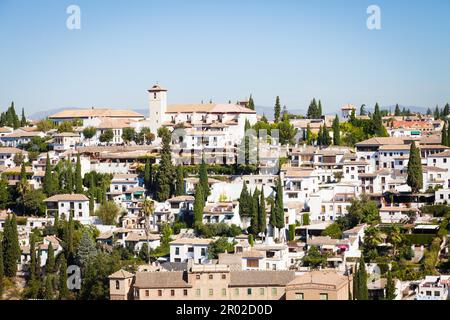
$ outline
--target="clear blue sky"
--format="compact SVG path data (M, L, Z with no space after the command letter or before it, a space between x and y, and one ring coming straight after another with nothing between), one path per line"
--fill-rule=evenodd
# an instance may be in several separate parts
M27 113L56 108L73 107L124 107L138 109L147 107L147 88L157 81L169 89L169 103L185 103L205 101L226 102L244 98L252 92L257 106L272 106L277 94L288 108L306 108L312 97L321 98L326 113L333 113L343 104L352 103L358 106L364 103L371 107L377 102L383 105L395 104L429 106L441 105L450 100L450 1L356 0L273 1L263 0L114 0L39 0L0 0L0 106L3 111L13 99L18 107L24 107ZM375 3L381 7L382 29L377 32L366 29L367 7ZM70 31L66 27L66 9L72 3L81 7L81 30Z

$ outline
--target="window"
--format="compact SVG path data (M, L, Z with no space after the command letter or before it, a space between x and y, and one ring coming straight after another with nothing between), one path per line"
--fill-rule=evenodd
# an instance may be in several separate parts
M82 208L82 204L80 203L79 202L78 206L81 211Z
M213 289L209 289L208 294L210 295L208 296L213 296Z
M247 267L256 268L260 267L259 266L259 259L247 259Z
M440 292L439 291L435 291L434 294L434 296L439 297L440 296Z
M221 277L224 281L226 278L226 274L222 274Z
M186 289L183 290L183 295L186 296L188 295L188 290Z
M298 300L304 300L304 294L302 293L295 293L295 299Z
M265 292L264 288L261 288L259 289L259 293L262 297L264 294L264 290Z
M162 295L162 290L158 290L158 296L161 297Z
M179 247L176 247L175 250L175 255L179 255Z
M223 287L221 291L222 295L222 296L226 296L226 289L224 288Z
M252 295L252 288L248 288L247 291L247 295Z
M201 255L204 256L206 255L206 248L202 248L201 251Z
M237 287L234 291L235 295L237 295L238 297L239 293L239 289Z
M201 294L201 289L196 289L196 296L200 296Z
M117 290L120 289L120 281L118 280L116 280L116 288Z
M196 275L196 279L199 280L200 280L200 275L198 275L200 274Z
M320 296L320 300L328 300L328 294L326 293L321 293Z
M213 275L211 274L208 276L209 280L213 280Z
M171 296L175 296L175 290L172 289L171 292Z
M149 297L149 290L145 290L145 296L148 297Z

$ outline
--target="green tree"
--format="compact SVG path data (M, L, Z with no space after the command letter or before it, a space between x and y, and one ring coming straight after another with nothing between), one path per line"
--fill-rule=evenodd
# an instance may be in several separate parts
M36 125L37 126L37 130L45 133L55 128L55 126L53 122L47 118L47 119L40 120Z
M308 253L304 256L303 260L303 264L308 267L310 267L314 269L316 269L320 267L324 267L326 265L327 257L326 255L322 254L319 250L317 246L311 246L308 251Z
M227 238L225 237L220 237L220 238L213 242L208 245L208 258L211 259L217 259L219 254L222 253L233 251L233 244L228 242Z
M100 142L104 143L108 143L112 141L114 137L114 133L112 129L107 129L103 131L104 132L100 134L99 138Z
M267 220L265 204L264 190L262 187L260 194L260 198L258 208L258 232L260 232L265 233L267 228L266 221Z
M80 241L76 255L76 260L79 265L82 269L83 270L91 263L92 259L96 256L97 252L97 250L90 234L86 231L84 231Z
M295 241L295 233L296 225L294 224L290 224L289 227L289 241Z
M394 300L396 296L395 292L396 292L395 282L394 282L391 271L389 270L387 273L387 281L385 289L386 295L385 299L388 300Z
M205 204L205 195L204 197L203 189L200 183L196 184L195 192L194 209L193 207L194 215L194 222L196 226L200 226L202 225L203 217L203 211Z
M252 110L255 110L254 99L253 101L252 94L250 94L250 95L247 107Z
M77 157L77 158L75 170L75 191L77 194L81 194L84 192L83 183L83 179L81 169L81 164L80 155L78 152Z
M116 220L120 212L119 208L114 201L108 201L102 204L101 204L99 208L95 211L95 215L101 220L103 224L108 225L114 225L116 224Z
M152 194L153 188L153 167L151 162L149 158L147 158L144 169L144 184L147 191L147 194Z
M285 226L284 213L284 212L283 191L281 179L281 177L280 176L277 180L276 191L275 203L275 207L276 213L275 212L276 220L276 227L278 228L282 228Z
M84 128L82 133L83 133L84 138L89 140L93 138L95 136L97 129L94 127L91 126L89 127Z
M58 127L58 132L60 133L69 132L73 132L73 127L71 122L65 121L63 122L61 122Z
M59 272L59 287L58 285L59 291L59 299L61 300L65 300L69 297L69 292L67 284L67 265L66 258L62 254L61 261Z
M41 216L39 217L45 216L46 210L46 206L44 200L47 198L42 189L32 189L25 194L21 199L24 211L28 215Z
M448 139L448 135L446 123L445 121L444 124L443 128L441 132L441 144L445 146L448 146L449 144Z
M291 144L295 144L295 137L297 133L297 129L295 128L293 124L291 124L288 118L286 118L282 120L284 121L279 122L277 126L277 128L279 131L279 138L280 142L282 145Z
M367 272L366 272L364 259L362 256L359 264L358 277L358 295L357 300L368 300L368 296L367 277Z
M396 104L395 111L394 115L397 116L401 116L402 113L398 104Z
M308 108L307 114L307 118L310 119L318 119L321 117L319 107L317 104L315 97L311 102Z
M54 194L54 187L52 175L52 167L50 161L49 154L47 153L46 161L45 174L43 180L43 189L44 191L47 196L50 196Z
M275 123L278 123L280 121L281 109L280 100L279 96L277 96L274 108L274 119Z
M362 104L360 108L360 116L365 116L367 113L365 109L365 104Z
M202 190L204 194L206 200L207 198L210 194L210 189L208 181L208 176L206 164L204 161L204 159L202 159L202 162L199 169L199 181L198 183L202 186Z
M333 144L337 146L339 146L341 143L340 130L340 124L338 116L336 115L334 120L333 123Z
M3 251L4 272L7 277L15 277L17 270L17 265L20 255L20 248L19 244L17 226L15 213L11 215L8 215L4 225L3 237L2 241Z
M334 239L340 239L342 236L342 231L340 227L337 223L334 223L330 225L322 232L323 237L324 236L328 236Z
M378 103L376 103L374 112L372 116L372 123L373 127L374 135L380 137L387 137L388 135L386 129L383 124L382 121L382 116L379 107Z
M407 183L411 188L413 193L418 193L423 187L423 177L421 161L420 152L419 148L417 148L414 141L411 143L407 173Z
M172 186L174 178L174 172L171 157L170 142L171 144L171 135L169 130L164 127L158 128L158 135L162 140L161 159L156 181L157 190L156 195L157 200L161 202L166 200L171 197L172 191Z
M252 206L251 205L251 198L248 191L247 185L244 180L243 185L239 199L239 213L240 217L247 217L251 215Z
M251 218L249 232L255 236L256 237L257 236L259 232L259 228L258 224L259 220L258 218L259 206L259 192L258 188L255 188L254 192L251 198L251 205L252 203L251 212Z
M310 127L310 126L309 122L307 125L306 134L306 141L308 145L312 145L313 141L313 134Z
M180 196L185 195L185 191L184 172L183 167L180 165L178 165L176 171L176 175L175 194L176 196Z
M55 254L53 246L51 242L50 242L48 246L48 255L45 268L46 272L47 275L55 272Z
M0 243L0 300L2 300L4 288L4 268L3 251L3 247Z
M6 209L11 199L9 189L9 185L7 180L5 176L2 176L0 179L0 209Z
M27 121L25 115L24 108L22 108L22 111L20 125L21 127L25 127L27 125Z
M52 276L48 275L46 276L45 285L45 294L44 299L47 300L53 300L54 298L53 281L53 280Z
M134 128L125 128L123 129L122 138L124 142L128 143L135 140L136 138L136 133Z

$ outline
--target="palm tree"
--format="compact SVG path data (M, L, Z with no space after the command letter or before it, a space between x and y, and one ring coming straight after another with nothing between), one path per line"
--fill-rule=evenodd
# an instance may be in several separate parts
M399 227L395 225L392 225L388 233L388 240L393 246L393 251L394 257L396 254L396 250L399 244L401 244L403 240L403 236Z
M375 227L368 227L365 232L364 243L364 244L370 248L375 248L380 244L381 244L383 240L379 229Z
M145 228L147 240L147 252L148 262L150 265L150 249L149 245L150 225L150 220L153 216L155 208L155 205L153 200L146 198L142 204L141 212L144 216L145 220Z

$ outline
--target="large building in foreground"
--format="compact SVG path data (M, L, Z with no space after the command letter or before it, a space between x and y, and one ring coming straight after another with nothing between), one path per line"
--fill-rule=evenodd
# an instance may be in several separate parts
M96 108L92 107L91 109L72 109L64 110L50 116L49 115L49 119L56 123L60 123L66 121L80 120L82 121L96 119L128 120L133 120L137 121L145 119L143 115L132 110L111 109L103 108Z
M251 271L233 270L227 265L193 265L188 263L187 270L175 271L166 271L138 272L134 274L121 270L110 276L110 300L283 300L287 299L292 300L296 299L313 300L347 300L352 286L351 277L340 275L335 271L318 271L297 276L295 271Z

